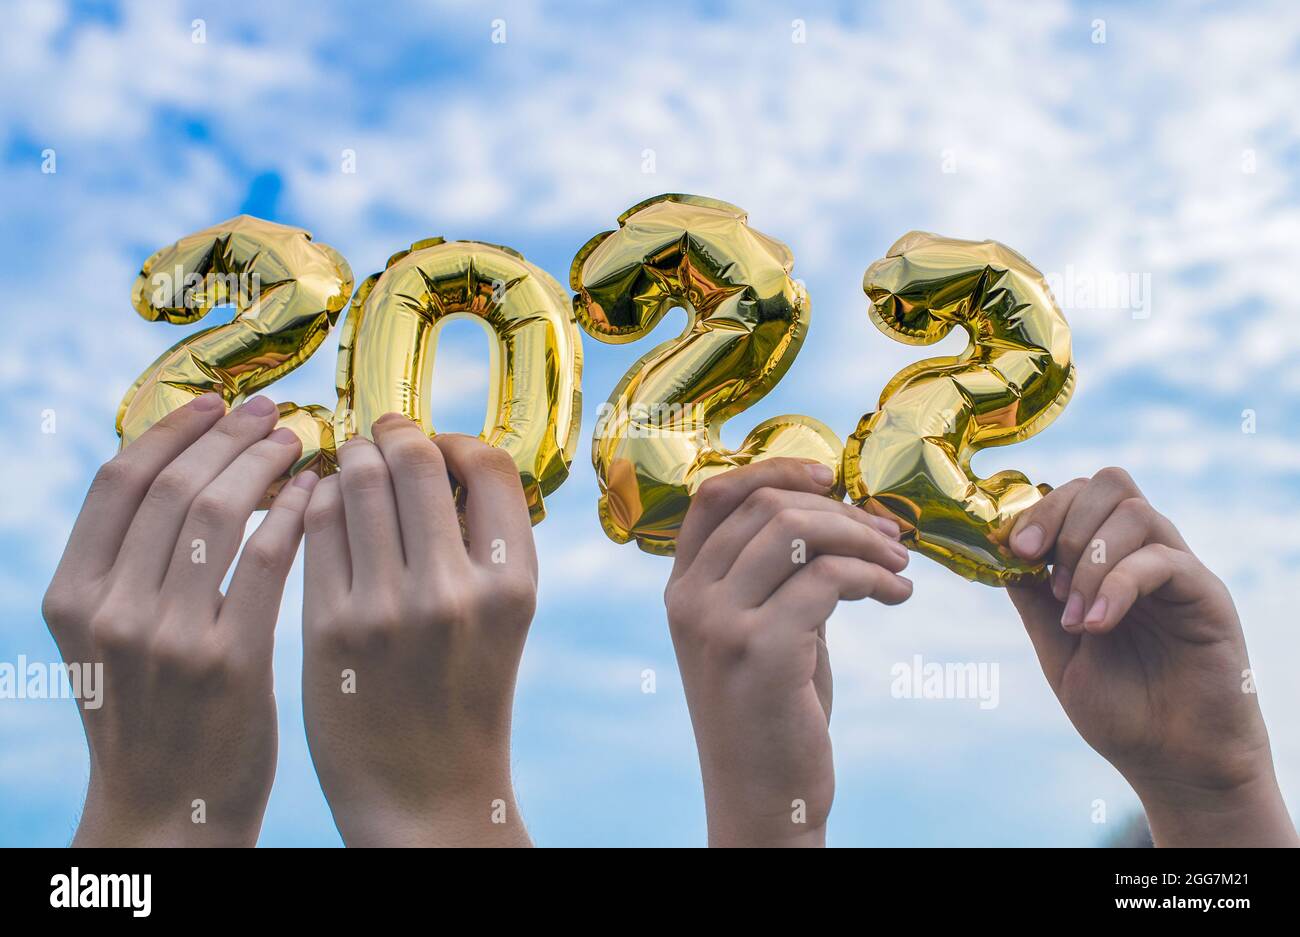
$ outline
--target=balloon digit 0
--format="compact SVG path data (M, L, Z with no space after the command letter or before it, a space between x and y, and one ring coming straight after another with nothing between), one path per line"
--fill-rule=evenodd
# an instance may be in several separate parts
M680 337L650 350L623 378L601 413L593 443L593 460L601 489L600 516L607 534L618 543L633 539L648 553L671 554L691 497L705 479L734 467L774 456L795 456L818 461L837 471L836 494L843 444L826 425L805 416L782 416L763 422L750 433L737 451L723 449L719 437L720 424L759 401L784 375L797 355L808 325L811 304L803 288L790 277L793 255L783 244L748 227L745 211L721 201L688 195L661 195L634 206L619 217L619 230L597 235L576 254L570 276L578 322L587 333L606 343L628 343L649 334L671 307L684 306L692 319Z
M475 319L489 329L492 363L489 399L482 439L509 452L519 467L534 524L544 516L543 496L558 487L567 476L581 423L581 345L567 293L556 280L509 248L472 241L449 242L436 238L420 242L390 258L385 270L366 279L356 293L340 339L335 436L341 440L360 432L369 434L371 423L386 411L402 412L434 434L425 403L432 374L437 330L453 318Z
M146 320L188 325L201 319L215 306L232 303L236 309L235 319L183 339L161 355L128 390L119 408L115 425L124 447L168 413L204 392L216 391L232 406L298 367L320 347L352 291L354 277L346 260L328 245L313 242L307 231L246 216L239 216L183 238L147 258L132 290L132 305ZM292 429L303 442L302 454L290 473L309 467L325 473L334 469L332 414L327 408L282 403L279 425ZM263 507L283 483L282 478L267 494Z
M1043 577L1045 568L1016 559L1004 545L1016 514L1041 498L1042 491L1017 471L1004 471L981 481L970 472L969 460L980 449L1023 441L1049 425L1066 405L1076 384L1069 330L1040 272L1017 253L994 241L970 242L912 231L865 271L864 282L873 323L890 337L909 344L930 345L960 325L972 340L961 356L928 358L903 369L882 391L878 410L863 417L846 444L844 476L850 498L870 511L900 521L909 545L967 578L994 586Z

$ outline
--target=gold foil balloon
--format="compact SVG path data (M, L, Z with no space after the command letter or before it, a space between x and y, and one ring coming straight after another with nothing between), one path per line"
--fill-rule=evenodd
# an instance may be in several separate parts
M491 358L488 407L482 439L509 452L519 468L534 524L544 516L543 497L559 486L567 476L581 425L581 345L567 293L556 280L509 248L472 241L449 242L436 238L419 242L391 257L384 272L370 276L358 289L340 338L335 435L340 441L359 432L369 434L372 422L387 411L401 412L434 434L425 402L432 377L437 332L444 323L456 318L476 320L489 329Z
M606 343L628 343L647 335L672 307L684 307L691 318L683 334L645 354L622 379L598 417L592 456L602 494L598 511L607 534L618 543L632 539L650 553L670 554L693 493L707 478L741 465L773 456L794 456L817 461L837 471L836 493L843 444L824 424L804 416L782 416L760 423L734 452L723 447L718 433L723 422L756 403L774 387L793 363L806 333L810 311L808 295L790 276L794 256L783 244L748 227L745 211L722 201L672 193L644 201L619 216L619 230L594 236L576 255L570 275L578 321L587 333Z
M1019 254L994 241L971 242L912 231L867 269L863 286L871 302L870 317L877 327L897 341L918 345L933 344L958 325L968 332L971 342L961 355L921 360L898 373L882 391L878 410L863 417L844 449L845 477L849 497L872 512L896 520L903 526L905 543L968 578L994 586L1043 577L1045 568L1016 559L1004 545L1016 515L1043 495L1021 472L1004 471L985 479L975 478L968 463L978 450L1022 441L1049 425L1069 401L1075 382L1069 329L1040 273Z
M145 319L183 325L199 321L216 305L234 304L235 319L185 338L163 353L128 390L119 408L115 426L124 447L168 413L204 392L217 392L232 406L298 367L320 347L352 291L354 277L346 260L328 245L316 243L305 230L242 215L183 238L147 258L132 290L132 305ZM303 444L302 454L290 473L309 467L325 473L334 469L332 413L324 407L282 403L279 424L296 432ZM281 478L267 494L266 504L283 482Z

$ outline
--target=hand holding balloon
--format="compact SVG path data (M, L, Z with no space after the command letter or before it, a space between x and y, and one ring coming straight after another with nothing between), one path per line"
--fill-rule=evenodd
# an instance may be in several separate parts
M910 597L912 584L899 574L909 562L894 523L827 497L835 474L824 465L776 457L712 477L696 493L680 535L672 575L665 593L668 617L700 755L711 845L823 845L835 785L829 731L832 683L825 623L840 601L868 598L893 606Z
M305 470L281 491L257 529L241 548L246 524L267 488L298 459L301 444L289 430L276 427L276 407L259 395L227 414L218 394L206 394L169 413L102 467L91 487L45 599L44 614L65 662L103 662L102 706L84 709L83 724L90 752L90 780L75 845L98 846L254 845L276 769L277 733L271 662L275 625L284 584L295 555L315 474ZM232 562L235 570L223 595L222 586Z
M1009 589L1052 688L1079 734L1126 778L1142 800L1157 846L1297 845L1296 835L1279 791L1239 618L1225 585L1198 560L1171 521L1154 510L1127 472L1113 468L1064 484L1020 515L1009 544L1022 561L1053 563L1052 583L1032 582Z
M538 568L527 504L516 464L506 452L468 436L444 433L432 439L407 417L393 412L374 422L368 438L359 435L339 447L341 471L318 484L307 512L303 619L303 709L313 761L340 833L348 845L529 845L528 835L515 802L510 765L510 728L516 676L535 603ZM459 521L449 474L460 481L466 493L464 525Z

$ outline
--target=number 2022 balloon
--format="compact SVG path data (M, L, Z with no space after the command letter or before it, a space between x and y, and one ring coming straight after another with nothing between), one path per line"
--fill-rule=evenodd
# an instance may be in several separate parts
M1020 255L998 243L956 240L914 231L899 240L865 272L863 286L870 300L872 322L888 336L907 344L931 345L959 325L971 336L969 345L959 356L931 358L914 363L895 376L882 391L878 410L865 416L847 442L844 459L849 498L871 512L899 521L906 544L968 578L994 586L1044 577L1044 566L1020 561L1005 546L1016 514L1040 499L1047 486L1036 487L1019 471L1004 471L982 480L972 474L969 462L979 449L1016 443L1038 433L1055 419L1071 397L1076 378L1069 329L1039 271Z
M676 305L691 316L682 335L651 350L623 377L599 417L593 444L602 522L611 539L669 555L693 494L707 477L756 460L787 455L823 463L838 473L831 492L902 524L908 545L972 580L999 585L1043 576L1043 567L1016 560L1004 545L1015 516L1045 491L1014 470L978 480L968 462L982 448L1016 443L1044 429L1067 404L1075 382L1069 331L1040 273L1018 254L995 242L961 241L915 232L899 240L863 277L875 325L905 344L929 345L960 325L972 338L962 355L917 361L894 377L844 446L827 426L806 416L782 416L763 422L732 452L718 441L721 423L759 401L787 372L805 338L811 306L805 290L789 276L794 260L787 246L750 228L744 211L725 202L690 195L660 195L620 215L618 230L596 235L580 250L571 267L572 302L557 281L509 248L469 241L425 240L398 254L359 287L343 327L337 374L338 408L280 403L280 423L300 436L304 451L292 470L336 471L335 444L362 432L383 412L400 411L433 433L426 406L438 330L449 319L471 317L489 329L493 376L483 438L511 453L519 469L534 523L544 515L542 499L566 478L581 421L581 348L577 325L604 343L641 339ZM133 305L146 320L195 323L217 305L234 304L236 319L189 336L161 355L127 392L116 419L123 446L197 394L216 390L232 406L296 368L320 347L352 291L353 274L343 257L302 230L242 215L181 239L147 259L132 291Z
M756 426L734 452L721 446L720 424L763 398L790 368L806 334L811 309L807 293L789 276L794 260L787 246L748 227L745 211L722 201L672 193L641 202L618 217L619 229L594 236L576 255L570 276L577 318L585 332L605 343L627 343L647 335L673 306L685 307L691 319L682 335L649 351L623 377L599 417L593 442L593 459L601 491L599 514L606 533L618 543L634 539L647 553L670 554L693 494L706 479L738 466L774 456L796 456L826 464L836 473L835 495L842 497L839 475L843 445L833 431L814 419L798 415L775 417Z
M575 448L581 417L579 337L567 294L557 281L507 247L437 238L420 242L392 257L384 271L367 278L353 299L340 344L336 409L280 404L280 424L293 430L303 443L303 454L289 474L311 467L325 475L337 469L335 446L358 432L369 434L372 421L389 410L404 413L433 433L425 406L439 327L452 318L476 318L490 331L493 363L484 439L510 453L519 468L534 523L544 515L542 497L563 482ZM125 446L163 416L203 392L216 391L232 406L300 365L319 347L352 291L353 274L343 257L302 230L242 215L182 239L147 259L133 289L133 304L144 318L182 324L197 321L216 305L234 303L236 319L182 340L157 359L129 390L118 412L117 429ZM283 483L281 478L265 496L263 507Z

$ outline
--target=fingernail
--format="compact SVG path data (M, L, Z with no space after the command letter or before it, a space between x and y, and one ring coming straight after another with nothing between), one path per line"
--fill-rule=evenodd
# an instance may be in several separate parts
M1099 624L1104 620L1107 609L1107 600L1105 596L1098 596L1092 605L1087 614L1084 621L1084 625L1095 625Z
M298 436L291 430L285 427L281 427L274 430L267 438L278 443L287 445L300 444Z
M190 404L195 410L204 411L211 411L224 408L224 402L221 396L214 392L209 392L196 397Z
M373 422L371 427L376 427L393 423L399 421L406 421L409 419L404 415L397 412L387 412Z
M1061 626L1068 631L1077 629L1082 624L1083 604L1083 598L1079 592L1071 592L1064 608L1061 619Z
M896 540L900 538L901 534L901 529L898 523L890 519L868 514L868 522L882 533Z
M1014 551L1022 557L1031 557L1036 555L1042 547L1045 531L1039 524L1030 524L1013 535L1011 545Z
M319 480L319 476L314 472L310 470L305 470L300 472L293 478L292 483L293 486L309 491L313 489Z
M264 417L275 413L277 408L275 403L265 396L259 395L253 397L245 402L240 409L252 415Z
M813 463L805 465L810 476L815 483L824 487L829 487L833 484L835 477L834 471L829 467L819 463Z
M1052 591L1055 598L1059 601L1065 601L1069 591L1069 587L1072 579L1072 574L1066 567L1059 565L1054 568L1052 575Z

